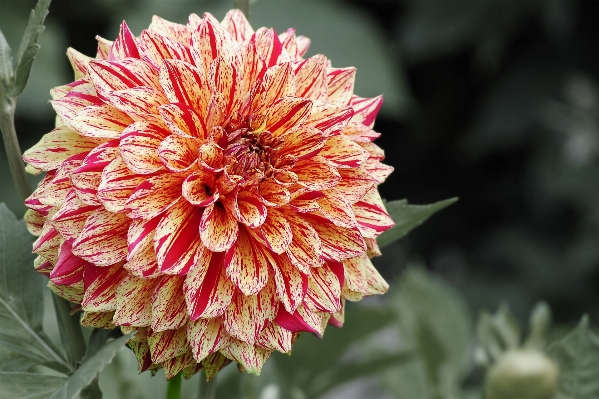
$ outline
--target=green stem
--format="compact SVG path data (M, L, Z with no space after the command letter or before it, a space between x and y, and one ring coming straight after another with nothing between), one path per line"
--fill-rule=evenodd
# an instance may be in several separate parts
M235 8L236 8L242 11L245 16L249 19L249 6L250 0L235 0L234 5L235 3Z
M75 370L78 366L78 362L81 362L86 352L86 347L78 316L70 314L71 310L71 305L69 301L56 295L53 295L53 300L56 311L57 318L59 319L59 326L61 330L61 335L67 351L70 364L74 366Z
M182 378L181 372L174 377L170 380L168 381L167 390L167 399L180 399L181 385L181 376Z
M204 393L202 398L200 399L215 399L216 395L216 376L211 379L211 380L206 382L204 386Z
M5 147L10 170L14 182L23 201L31 195L32 189L25 170L21 152L17 137L14 123L14 119L16 104L16 98L6 96L2 83L0 83L0 128Z

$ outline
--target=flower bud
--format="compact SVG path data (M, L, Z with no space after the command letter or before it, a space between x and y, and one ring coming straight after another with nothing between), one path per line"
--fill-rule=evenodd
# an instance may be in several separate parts
M516 349L505 352L491 368L487 373L485 390L487 399L551 399L557 391L559 370L553 361L540 351Z

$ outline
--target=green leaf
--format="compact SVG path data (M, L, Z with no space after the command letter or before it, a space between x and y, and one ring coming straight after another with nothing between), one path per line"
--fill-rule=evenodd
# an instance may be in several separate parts
M425 205L409 205L406 200L388 201L385 205L389 214L395 223L394 227L377 237L377 242L380 247L383 247L402 238L412 230L420 225L435 213L456 202L458 198L451 198L433 204Z
M417 389L412 393L419 391L422 399L430 397L444 397L453 394L458 390L460 382L469 371L471 366L469 358L472 339L472 322L469 310L464 299L459 292L441 279L434 276L421 267L411 267L404 272L401 278L394 303L398 313L401 336L406 346L415 352L414 361L403 367L399 367L387 373L385 380L398 397L411 397L408 390Z
M518 348L520 344L520 325L511 312L507 304L501 303L498 310L493 316L487 312L481 313L477 325L477 339L480 346L484 353L483 363L487 363L492 359L496 361L505 350Z
M12 80L13 74L12 60L11 53L11 49L6 40L1 30L0 31L0 83L8 88Z
M568 335L559 341L551 345L548 350L548 354L556 361L560 369L559 390L555 399L595 399L599 398L599 379L597 373L599 369L599 340L589 326L589 321L588 316L584 316L576 329Z
M16 97L21 94L26 87L34 60L40 47L37 43L39 36L44 29L43 22L48 13L48 9L51 0L39 0L36 6L31 12L27 26L16 57L13 61L14 73L14 80L13 85L8 94L11 97Z
M117 338L122 335L119 329L107 330L109 329L101 329L95 328L92 333L89 340L85 355L86 359L90 358L95 355L100 348L111 338Z
M23 371L36 364L48 364L51 368L57 365L64 370L70 369L64 359L42 331L43 302L42 291L45 278L34 270L33 264L34 256L31 252L33 238L27 230L23 221L18 221L4 204L0 204L0 371L7 371L12 372Z
M47 398L63 386L68 379L65 377L29 373L14 373L0 372L0 399L43 399Z

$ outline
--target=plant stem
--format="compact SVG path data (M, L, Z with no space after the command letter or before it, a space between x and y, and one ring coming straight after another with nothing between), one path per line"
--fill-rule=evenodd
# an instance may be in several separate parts
M181 373L179 373L174 377L168 381L167 390L167 399L180 399L181 385L181 377L182 377Z
M216 376L209 381L205 381L201 376L200 379L200 393L198 399L215 399L216 395Z
M21 152L16 133L14 122L14 117L16 105L16 98L6 97L2 83L0 83L0 128L5 147L10 170L14 182L23 201L31 195L32 189L25 170Z
M234 5L235 3L235 8L236 8L242 11L245 16L249 19L249 6L250 0L235 0Z
M70 314L71 310L71 306L69 301L56 295L53 295L53 300L57 316L65 344L66 349L68 354L69 362L73 365L75 369L78 367L78 362L82 361L86 351L86 347L78 317Z

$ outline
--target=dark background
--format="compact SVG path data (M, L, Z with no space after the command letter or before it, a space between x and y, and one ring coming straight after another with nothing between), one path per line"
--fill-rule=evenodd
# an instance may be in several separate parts
M387 101L374 128L383 134L377 143L386 150L386 162L396 170L379 189L386 200L406 198L413 204L425 204L456 196L461 200L438 214L401 241L387 248L376 264L391 282L412 259L420 260L460 289L467 297L472 310L493 309L504 299L522 320L536 301L543 299L550 304L557 322L572 323L584 313L599 318L599 25L599 1L562 0L470 0L427 0L276 1L260 0L252 5L251 23L256 27L268 24L279 30L292 26L313 40L310 55L323 51L338 66L358 66L356 94L367 97L383 93ZM69 45L88 55L95 54L95 34L114 39L120 20L127 19L136 34L149 23L152 13L183 23L190 12L212 11L220 20L233 1L155 0L53 0L30 86L20 100L16 124L23 151L54 126L47 89L71 80L65 52ZM0 0L0 25L11 43L16 43L33 0ZM13 187L4 157L0 159L0 201L6 201L16 214L23 212Z

